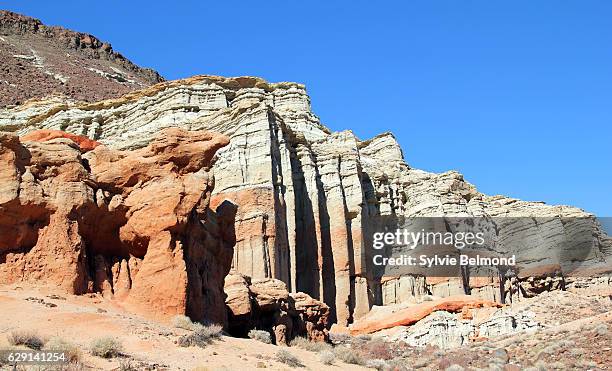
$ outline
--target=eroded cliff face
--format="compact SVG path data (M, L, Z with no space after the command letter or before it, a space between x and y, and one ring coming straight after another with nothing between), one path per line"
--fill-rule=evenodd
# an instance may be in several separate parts
M228 143L228 138L222 135L173 128L163 130L144 148L130 152L114 150L87 139L49 131L32 133L21 140L14 134L0 133L0 158L3 165L0 169L0 283L28 282L60 286L70 293L100 292L131 310L159 318L188 313L194 320L209 320L225 324L226 317L223 279L230 269L233 242L221 232L233 224L233 215L216 215L208 209L213 182L210 166L215 152Z
M585 218L590 226L596 226L593 216L576 208L525 202L500 196L487 196L480 193L457 172L434 174L410 168L405 162L400 148L393 135L387 133L362 142L350 131L331 133L310 110L310 102L303 86L295 83L271 84L255 77L225 78L210 76L198 76L190 79L162 83L117 99L88 104L56 99L31 103L13 109L0 111L0 129L24 134L37 129L57 129L86 136L116 149L136 149L146 146L161 128L177 126L190 130L204 129L226 134L230 139L229 145L218 151L218 159L214 164L216 183L211 199L211 209L230 203L237 206L234 226L230 233L236 236L232 268L254 279L274 278L284 282L291 292L303 292L329 305L331 319L345 325L367 313L373 304L397 303L426 294L441 296L469 293L489 300L501 300L542 288L537 281L502 282L483 279L435 279L420 276L388 277L377 279L370 274L371 251L368 239L374 227L397 225L399 219L415 216L472 216L487 217L510 216L560 216ZM589 267L610 267L609 256L612 250L610 239L600 233L602 237L586 248ZM558 235L572 229L573 225L560 225L554 231Z

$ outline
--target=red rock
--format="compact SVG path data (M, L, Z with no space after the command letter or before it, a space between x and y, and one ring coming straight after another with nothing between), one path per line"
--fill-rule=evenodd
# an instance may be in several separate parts
M132 152L114 151L87 139L58 132L40 132L24 137L23 145L15 135L0 133L0 283L23 281L52 283L75 295L94 290L134 311L156 317L166 317L185 313L193 319L225 323L226 315L223 281L230 268L233 242L223 231L231 221L231 215L224 215L217 220L217 215L208 209L213 180L208 171L215 152L228 143L227 137L206 132L192 132L171 128L162 131L149 146Z
M23 142L33 141L38 142L46 142L55 139L62 138L66 138L71 140L77 144L82 152L87 152L92 150L102 143L92 140L85 136L73 134L58 130L50 130L44 129L42 130L36 130L29 133L21 137L20 140Z
M392 307L394 306L381 307L358 320L350 326L350 331L351 335L367 334L398 326L408 326L413 324L424 318L435 311L460 312L473 308L492 307L501 307L501 304L489 301L479 299L466 295L458 295L429 301L399 309Z

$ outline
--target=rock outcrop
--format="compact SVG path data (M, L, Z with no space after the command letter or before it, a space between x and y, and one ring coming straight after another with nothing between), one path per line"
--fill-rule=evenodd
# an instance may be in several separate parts
M44 26L39 20L7 11L0 10L0 75L0 107L19 104L33 98L39 99L52 94L60 94L78 100L94 101L114 97L163 81L160 75L155 71L138 67L113 49L109 43L104 42L89 34L76 32L57 27Z
M507 307L482 316L478 319L470 318L463 318L459 315L445 311L437 311L421 320L413 326L404 328L389 339L405 342L412 346L421 347L428 346L437 346L444 349L460 347L477 340L493 339L521 332L534 332L542 327L534 318L533 313L525 312L512 313Z
M211 200L211 209L230 203L236 206L236 219L232 231L235 236L235 249L232 262L233 270L255 279L273 278L284 282L290 292L303 292L330 306L330 320L346 326L367 313L372 306L397 303L424 295L448 296L468 293L486 300L508 301L541 289L536 287L525 291L531 277L563 276L562 269L550 262L552 241L582 228L590 228L595 239L580 246L581 263L595 274L611 270L612 240L602 233L594 216L576 208L543 204L481 194L457 172L434 174L410 168L392 134L387 133L363 142L350 131L331 133L312 112L304 86L293 83L269 83L254 77L225 78L210 76L198 76L189 79L162 83L115 99L92 103L75 102L57 99L29 103L20 107L0 111L0 128L23 134L39 129L60 130L88 137L115 149L136 149L146 146L160 129L176 125L191 130L210 130L228 135L231 143L218 152L218 159L213 166L217 179ZM459 277L443 279L414 275L376 277L371 268L371 232L377 228L397 228L404 218L436 216L473 216L491 220L498 217L566 217L575 220L551 225L544 241L537 241L521 261L549 269L520 272L508 279L496 273L490 277ZM511 222L497 226L493 220L492 230L501 231L498 237L511 236L518 230ZM537 238L540 226L534 222L524 234ZM572 249L562 251L571 256Z
M223 234L233 223L233 215L216 215L207 208L214 182L210 168L215 153L229 142L227 137L206 132L190 132L183 129L170 128L161 131L145 148L130 152L114 150L83 138L68 134L62 136L55 132L31 133L21 140L14 134L0 132L0 282L9 283L23 281L56 285L71 293L99 292L131 310L156 317L186 314L195 320L207 320L224 323L226 319L223 279L230 269L233 241ZM231 213L231 208L218 208Z
M246 336L249 330L254 329L269 331L276 344L287 345L289 341L297 336L303 336L312 341L324 341L328 339L329 317L329 307L325 304L304 293L289 293L286 286L282 281L275 279L255 279L236 273L231 273L226 278L225 282L226 302L229 318L229 333L239 336Z
M404 307L399 307L390 306L378 307L367 315L353 323L350 327L350 333L354 335L367 334L399 326L409 326L414 324L433 313L439 311L451 313L461 312L466 313L475 308L494 308L502 306L500 304L475 298L467 295L461 296L454 296L427 301L417 304Z

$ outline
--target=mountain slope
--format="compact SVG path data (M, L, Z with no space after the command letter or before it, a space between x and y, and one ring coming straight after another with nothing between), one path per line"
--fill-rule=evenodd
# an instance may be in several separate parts
M31 98L40 98L53 94L62 94L78 100L93 101L115 97L163 81L162 77L155 71L137 66L120 54L114 51L110 44L99 40L91 35L72 31L59 27L44 26L39 20L7 11L0 11L0 107L19 104Z

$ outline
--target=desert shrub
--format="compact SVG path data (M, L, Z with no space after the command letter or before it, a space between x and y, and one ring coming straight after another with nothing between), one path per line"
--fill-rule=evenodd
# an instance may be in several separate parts
M137 366L133 365L131 361L129 360L123 360L122 362L121 360L119 367L119 371L138 371L139 369Z
M356 337L356 339L360 341L364 341L366 342L371 340L372 339L371 335L365 334L361 334Z
M79 363L82 357L82 353L79 347L72 343L60 337L56 336L50 339L44 346L44 350L65 352L66 356L68 362L73 363Z
M303 337L297 337L290 341L290 346L296 346L305 350L313 352L320 352L333 349L329 343L321 342L310 341Z
M398 346L388 342L380 338L373 338L364 344L359 346L359 348L364 357L370 359L379 359L386 360L391 359L395 357L395 351Z
M319 359L323 364L327 365L331 365L335 361L336 357L334 353L331 351L327 350L319 353Z
M174 327L183 329L191 331L196 331L204 327L206 327L201 324L196 322L194 322L188 317L184 315L177 315L172 318L172 324Z
M376 370L381 371L388 370L389 366L385 360L379 359L371 359L366 362L365 366L369 368L372 368Z
M601 336L609 334L608 333L608 328L606 324L604 323L599 323L594 329L594 330L597 335L601 335Z
M295 356L288 351L284 349L280 349L276 354L276 357L278 361L288 365L291 367L304 367L304 366L300 360Z
M54 367L41 369L41 370L58 371L83 371L87 368L81 363L68 363L66 364L55 365L53 366Z
M266 331L253 329L248 332L248 337L255 340L268 344L272 344L272 339L270 334Z
M182 347L197 346L203 348L214 340L220 338L222 334L222 326L212 324L214 325L202 326L188 335L181 336L177 344Z
M411 371L417 368L416 365L413 367L408 368L406 359L401 358L394 358L394 359L386 361L389 367L389 370L398 371Z
M44 339L35 332L29 331L18 330L10 333L7 339L10 344L15 346L22 345L32 349L39 350L43 347L45 343Z
M117 357L121 355L123 351L123 347L122 343L118 340L114 338L110 337L101 337L93 340L90 347L90 353L95 356L103 358L112 358Z
M333 349L336 357L345 363L350 364L362 365L365 363L361 356L354 350L348 347L337 347Z

